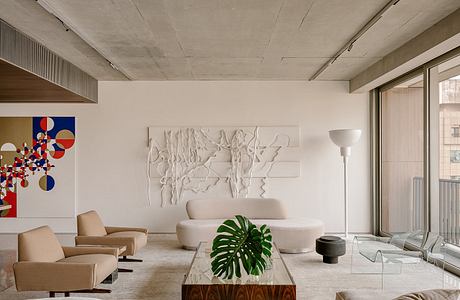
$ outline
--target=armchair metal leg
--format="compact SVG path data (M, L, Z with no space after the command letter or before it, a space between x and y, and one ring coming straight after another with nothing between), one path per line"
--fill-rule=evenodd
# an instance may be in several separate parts
M94 288L96 289L89 290L88 293L111 293L111 291L112 290L108 289Z
M122 268L118 268L118 272L133 272L133 270L132 269Z
M95 289L87 290L80 290L74 292L76 293L111 293L111 290L109 289L93 288Z
M65 297L70 297L70 294L71 292L76 293L111 293L111 290L109 289L93 288L95 289L88 290L84 290L68 291L64 292L60 291L50 291L49 294L49 298L55 298L56 293L64 293Z
M124 257L118 259L119 262L140 262L144 261L142 259L138 259L128 258L126 256L122 256Z

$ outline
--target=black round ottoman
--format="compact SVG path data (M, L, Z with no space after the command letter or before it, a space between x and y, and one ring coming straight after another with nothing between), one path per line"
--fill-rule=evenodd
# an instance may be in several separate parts
M322 236L316 240L316 252L321 255L323 255L323 262L330 264L338 264L338 257L344 255L346 251L346 245L345 240L335 236Z

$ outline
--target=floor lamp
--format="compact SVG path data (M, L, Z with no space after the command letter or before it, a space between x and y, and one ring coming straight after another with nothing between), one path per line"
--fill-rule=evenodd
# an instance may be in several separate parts
M345 218L345 238L348 239L348 180L347 167L348 159L351 154L351 147L359 141L361 134L361 129L338 129L329 131L329 136L332 141L340 148L340 153L343 158L343 162L344 166L343 170L344 172L344 196Z

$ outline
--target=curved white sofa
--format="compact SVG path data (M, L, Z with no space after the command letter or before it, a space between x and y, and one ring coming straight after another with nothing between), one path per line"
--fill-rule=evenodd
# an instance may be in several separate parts
M315 240L324 233L324 226L323 222L319 220L306 218L298 219L287 218L286 210L281 201L270 198L256 198L224 199L218 198L216 199L204 199L188 200L186 207L187 213L190 219L179 222L176 227L176 233L179 241L184 248L191 250L195 249L201 241L211 242L216 235L217 228L222 224L224 220L234 218L235 215L242 215L247 217L256 225L266 224L270 227L273 239L280 251L286 253L297 253L313 251L315 248Z

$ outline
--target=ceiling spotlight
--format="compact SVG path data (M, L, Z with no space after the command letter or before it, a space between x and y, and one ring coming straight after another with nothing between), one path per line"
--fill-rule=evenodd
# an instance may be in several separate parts
M118 71L119 71L119 69L116 65L109 61L108 61L110 66L114 69Z
M64 28L67 33L70 29L61 19L55 16L56 18L57 19L58 19Z
M349 46L347 50L349 53L351 51L354 45L354 42L352 42Z

